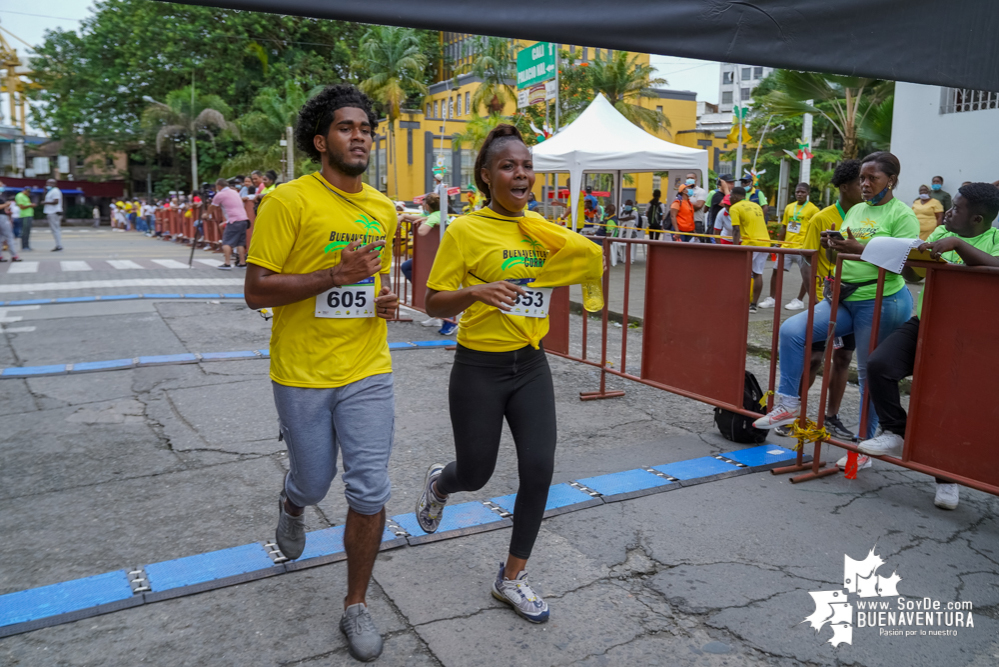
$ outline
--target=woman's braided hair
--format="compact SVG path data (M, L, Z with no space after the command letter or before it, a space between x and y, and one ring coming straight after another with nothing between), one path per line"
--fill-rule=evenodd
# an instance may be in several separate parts
M486 137L474 162L474 177L477 189L485 195L485 205L488 206L491 201L491 193L488 185L481 176L482 168L488 168L499 149L504 144L514 140L525 143L520 131L513 125L502 123L493 128Z

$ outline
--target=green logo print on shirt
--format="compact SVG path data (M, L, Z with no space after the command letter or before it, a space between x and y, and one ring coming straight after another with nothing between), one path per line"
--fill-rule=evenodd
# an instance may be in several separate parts
M324 248L323 252L326 253L339 251L347 247L352 241L360 239L364 243L369 243L383 236L383 229L381 223L369 217L363 213L360 218L354 221L354 222L363 226L365 234L338 234L334 231L330 236L330 242Z
M526 267L537 268L541 268L547 259L548 251L543 248L542 244L528 237L520 242L530 245L531 250L503 250L503 256L504 260L501 265L501 270L505 272L512 267L521 265Z

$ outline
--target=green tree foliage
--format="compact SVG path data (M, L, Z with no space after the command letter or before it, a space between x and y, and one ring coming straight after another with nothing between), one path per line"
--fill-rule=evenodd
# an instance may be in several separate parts
M629 56L628 52L616 51L608 60L596 59L589 63L588 72L588 83L594 97L601 92L621 114L631 122L652 132L656 132L670 127L670 121L662 112L640 106L639 101L643 99L658 99L652 87L668 83L664 78L652 78L655 71L653 67L638 63L638 55Z
M487 37L476 55L469 70L475 76L481 79L482 83L475 92L471 100L473 109L477 111L484 106L487 113L493 115L501 113L507 101L516 101L516 92L511 82L516 79L516 49L512 40L496 37Z

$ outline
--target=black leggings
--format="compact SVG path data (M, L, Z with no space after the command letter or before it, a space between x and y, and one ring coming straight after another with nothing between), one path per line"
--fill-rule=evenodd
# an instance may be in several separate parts
M437 482L437 490L443 494L480 490L489 480L496 465L504 416L512 432L518 457L519 487L514 508L513 529L509 553L518 558L529 559L542 520L553 473L557 434L554 395L550 369L544 350L528 347L508 352L480 352L458 345L449 385L449 403L457 459L447 465Z

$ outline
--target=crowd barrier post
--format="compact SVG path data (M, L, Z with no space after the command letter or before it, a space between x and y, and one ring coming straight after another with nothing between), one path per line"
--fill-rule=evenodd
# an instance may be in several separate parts
M618 397L624 396L626 392L619 390L606 391L606 374L608 362L607 357L607 336L609 320L609 294L610 280L609 271L604 270L603 275L602 287L604 296L604 306L602 310L602 329L600 373L600 389L595 392L580 392L580 399L584 401ZM607 266L611 248L609 237L604 237L602 243L604 266ZM584 308L584 322L588 319ZM623 327L626 332L627 324L626 320Z
M439 244L440 238L435 228L433 232L422 236L416 233L413 237L414 243L412 273L412 308L425 312L425 304L426 286Z
M406 303L409 295L409 285L401 269L402 263L408 259L408 242L413 228L410 224L410 233L403 234L403 226L400 222L396 227L395 234L391 244L392 264L390 279L394 290L398 298L397 305L392 318L387 321L396 321L411 322L412 318L401 316L401 306Z
M569 286L555 287L552 293L549 315L549 331L543 340L545 351L563 355L569 354L570 301Z

